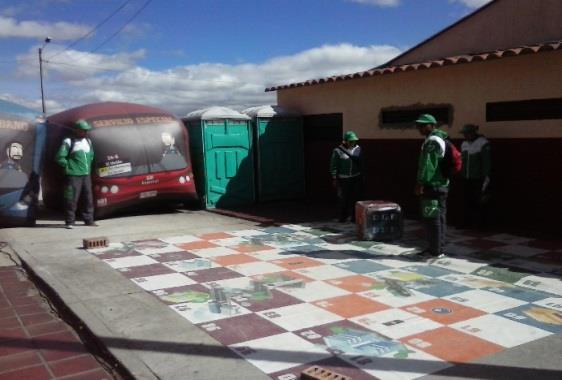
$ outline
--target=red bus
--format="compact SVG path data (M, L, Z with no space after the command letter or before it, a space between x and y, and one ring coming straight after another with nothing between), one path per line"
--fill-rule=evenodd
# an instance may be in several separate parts
M71 135L71 131L75 122L81 119L88 121L93 127L89 134L94 150L94 164L92 170L92 179L96 217L103 217L117 209L153 200L166 199L180 201L187 201L197 199L190 158L188 134L181 121L171 114L157 108L137 104L114 102L105 102L86 105L68 110L48 117L47 122L47 132L46 164L43 185L43 197L47 207L56 207L62 205L62 171L54 161L54 157L64 138Z

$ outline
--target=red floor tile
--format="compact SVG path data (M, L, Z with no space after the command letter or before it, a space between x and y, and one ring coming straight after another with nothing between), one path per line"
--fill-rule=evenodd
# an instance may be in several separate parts
M37 337L43 335L56 333L65 331L69 331L70 327L63 322L59 320L55 320L50 322L38 324L26 327L29 336L33 337Z
M0 331L3 329L8 329L17 328L21 326L20 323L16 317L8 317L10 318L6 318L0 319Z
M0 344L2 344L7 341L15 339L23 339L27 338L27 335L24 329L20 327L15 327L17 328L5 329L0 329Z
M34 296L23 297L19 297L14 299L9 300L13 306L22 306L35 304L39 304L43 302L42 298L39 296L34 295Z
M43 365L39 366L7 372L0 374L0 380L28 380L26 379L33 380L48 380L52 378L47 369Z
M45 303L35 303L37 304L33 304L21 306L15 306L15 308L14 308L18 315L22 316L41 313L48 312L49 310Z
M50 367L55 377L60 377L78 374L80 373L89 371L94 369L101 368L100 364L90 355L85 355L78 357L49 363L49 367Z
M47 313L38 313L40 314L35 314L24 316L20 316L20 318L24 326L28 326L49 322L54 321L57 319L53 314Z
M113 377L108 374L105 370L101 369L96 369L98 370L94 370L87 372L68 377L64 377L64 380L113 380Z
M0 357L0 373L17 370L22 368L27 367L38 365L42 363L40 356L34 351L28 351L22 353L6 356Z
M8 318L16 316L15 315L15 310L12 308L3 308L5 309L0 309L0 319Z
M38 337L32 339L36 347L40 349L42 355L46 361L55 361L82 355L87 352L81 341L72 333L68 331L45 335Z

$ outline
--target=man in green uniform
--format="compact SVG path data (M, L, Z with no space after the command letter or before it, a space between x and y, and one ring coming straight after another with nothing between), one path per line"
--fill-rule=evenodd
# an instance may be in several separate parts
M66 228L72 229L75 222L75 216L81 194L84 201L83 220L87 226L98 226L94 221L94 216L93 197L91 179L91 167L94 156L93 148L90 140L87 136L88 131L93 127L85 120L78 120L74 126L74 136L64 139L56 155L55 161L64 169L65 177L64 190L65 222Z
M336 188L339 201L339 222L345 222L350 215L351 217L351 222L355 222L355 203L362 197L362 178L361 147L357 145L358 137L353 131L349 131L344 134L343 142L333 150L330 162L330 172L334 187Z
M420 134L426 137L421 150L418 163L417 180L415 194L420 197L421 215L426 228L426 233L429 246L423 253L436 257L443 257L447 225L446 218L446 203L448 194L449 180L443 173L443 161L445 156L447 133L436 128L437 122L434 116L427 114L421 114L416 121L416 125Z
M486 227L486 202L488 198L489 191L491 160L491 150L489 141L482 135L478 133L478 125L468 124L462 128L461 133L464 135L465 139L461 146L462 158L462 169L461 174L463 179L465 215L465 227L482 229Z

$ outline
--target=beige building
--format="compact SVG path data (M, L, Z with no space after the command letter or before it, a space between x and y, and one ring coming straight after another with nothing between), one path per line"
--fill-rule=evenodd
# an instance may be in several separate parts
M277 91L278 105L302 112L305 118L308 188L310 195L330 194L327 163L331 148L338 142L343 131L354 130L360 135L367 162L368 196L399 201L410 215L416 213L416 200L412 192L421 137L411 123L419 113L433 113L453 139L460 139L459 129L466 123L478 124L481 132L491 140L493 152L494 217L497 227L555 232L560 230L562 221L562 76L562 0L495 0L384 65L364 72L278 86L266 90ZM454 184L451 189L450 216L454 223L462 218L461 201L462 189Z

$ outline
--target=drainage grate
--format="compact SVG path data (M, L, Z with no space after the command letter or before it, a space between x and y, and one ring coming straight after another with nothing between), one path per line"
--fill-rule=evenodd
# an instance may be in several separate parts
M106 247L109 245L109 241L107 237L98 237L94 238L89 238L83 239L83 248L86 249L92 249Z
M318 366L314 366L307 369L301 373L301 379L304 380L352 380L352 378L348 376L342 375Z

